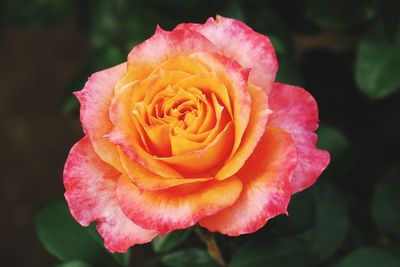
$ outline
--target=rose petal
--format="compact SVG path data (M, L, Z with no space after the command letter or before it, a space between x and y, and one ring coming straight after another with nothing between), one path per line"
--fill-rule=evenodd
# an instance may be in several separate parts
M268 100L267 96L263 90L249 83L248 88L251 98L251 112L249 121L248 126L245 131L240 145L238 149L234 155L229 159L215 175L216 179L225 179L233 175L244 165L246 161L253 152L259 140L263 136L270 111L268 108Z
M194 31L187 29L169 31L165 31L158 27L154 35L150 38L133 48L128 57L128 71L126 75L119 83L118 88L129 82L137 80L141 80L145 78L162 63L173 57L182 56L186 56L194 52L207 51L216 51L216 47L206 38L202 35Z
M287 206L291 196L290 179L296 165L296 151L289 134L277 128L267 127L265 133L259 142L257 147L254 152L243 167L236 175L243 183L243 189L241 195L234 205L212 216L205 218L200 221L201 225L211 231L218 231L226 235L235 236L242 234L254 232L263 227L269 219L278 215L286 213Z
M209 18L205 24L198 24L186 23L178 25L175 29L188 29L199 32L217 46L219 53L238 62L241 66L252 69L250 74L249 81L253 84L265 90L268 94L273 85L278 68L278 64L272 44L266 36L256 32L242 22L234 19L217 16L216 20Z
M214 214L232 205L238 198L242 189L242 184L240 180L234 177L221 181L215 180L178 186L163 190L140 193L137 187L123 174L118 181L117 195L122 209L127 216L137 224L147 229L155 229L161 234L174 230L187 228L193 225L203 218Z
M94 150L88 137L85 137L77 142L71 150L64 168L64 185L66 190L65 196L72 214L77 221L84 226L88 226L91 222L96 220L98 223L97 228L100 234L104 239L106 248L112 252L126 252L129 247L135 244L142 244L151 241L157 234L157 232L146 230L138 226L126 217L119 207L115 192L118 178L120 173L100 159Z
M273 113L270 118L269 125L283 129L290 133L295 144L298 156L298 163L292 179L292 193L304 190L314 183L329 163L330 159L329 152L316 148L317 135L313 133L318 127L318 108L315 99L306 91L300 87L279 83L276 82L269 96L269 103Z
M162 177L144 168L138 164L126 157L124 153L120 149L121 162L125 172L128 176L131 181L136 185L141 192L152 191L164 189L179 185L198 182L207 181L213 178L176 178Z
M205 105L206 106L205 110L202 110L202 113L206 112L207 116L200 116L194 120L193 124L191 125L185 130L180 131L175 134L170 136L173 151L177 152L172 155L176 155L197 150L200 150L207 147L224 129L226 125L230 120L230 117L224 109L218 102L214 94L211 95L211 100L207 101ZM204 132L200 133L192 133L188 132L193 125L200 123L198 120L202 120L203 118L202 125L199 126L199 130L200 129L207 124L210 129ZM211 125L215 125L212 129Z
M152 172L164 177L177 178L182 178L182 175L175 170L164 163L154 158L149 152L145 150L143 144L141 144L141 137L137 129L138 129L132 120L132 111L130 107L132 98L131 95L135 92L129 88L122 88L113 99L110 109L110 118L113 123L114 127L108 136L109 140L115 145L119 145L125 154L132 160L146 168Z
M196 60L192 58L179 55L179 56L172 58L171 58L160 65L160 69L172 71L173 70L178 71L182 71L192 75L195 74L207 73L209 71L205 66L201 64Z
M211 73L205 74L199 74L191 76L187 78L183 79L172 86L171 88L176 91L180 88L191 88L189 87L201 88L202 93L215 94L219 101L229 113L233 118L233 111L228 92L228 90L222 80L219 79L216 75Z
M104 138L105 134L109 133L112 127L108 114L108 110L114 93L114 87L117 82L124 74L126 70L126 63L95 73L90 77L81 91L75 93L81 104L80 113L80 119L85 132L89 137L95 150L101 159L110 164L119 170L123 169L122 168L119 162L119 157L115 147L108 139Z
M249 122L251 105L251 99L247 89L249 70L242 67L236 62L232 60L219 55L215 53L197 53L190 56L196 58L202 61L210 67L218 78L222 81L227 89L231 102L233 114L233 118L235 129L235 135L234 144L230 155L234 154L239 147L244 133Z
M193 174L205 172L223 161L229 154L232 149L232 146L234 138L234 128L231 121L225 127L209 145L202 149L181 154L169 157L154 157L161 161L166 163L173 168L184 174Z

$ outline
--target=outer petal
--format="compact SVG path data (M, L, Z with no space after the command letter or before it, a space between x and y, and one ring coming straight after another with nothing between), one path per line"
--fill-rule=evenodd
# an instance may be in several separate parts
M132 49L128 56L128 68L129 70L124 78L119 84L122 85L132 81L144 79L155 69L162 63L173 57L180 56L186 56L192 53L204 51L209 51L214 52L218 49L208 40L202 35L189 29L183 29L170 31L165 31L158 27L154 35L150 38Z
M243 183L243 190L239 198L235 204L225 210L214 215L201 220L199 224L211 231L218 231L224 234L232 236L254 232L263 227L269 219L278 215L285 213L291 196L290 179L296 165L296 151L289 134L280 129L268 127L254 152L243 167L237 174Z
M276 73L278 69L278 65L275 53L272 44L266 36L256 32L246 25L238 20L217 16L216 20L209 18L205 24L192 24L190 23L177 25L177 29L190 29L201 33L217 46L219 53L238 62L243 67L252 69L250 74L249 81L255 85L262 88L268 93L271 89L275 79Z
M111 131L112 127L108 114L108 110L114 93L114 87L117 82L124 74L126 70L126 63L95 73L90 77L85 85L83 90L75 93L81 104L80 113L80 118L85 132L89 137L93 145L94 150L97 152L101 159L110 164L119 170L122 169L119 161L119 157L115 146L107 139L103 136Z
M238 198L242 189L242 184L240 180L234 177L221 181L214 180L178 186L164 190L145 192L141 194L138 189L129 179L126 175L122 175L119 180L117 190L117 195L119 200L120 206L126 215L137 224L147 229L155 229L161 234L174 230L187 228L193 225L203 218L214 214L232 205Z
M318 110L316 102L312 96L306 91L299 87L279 83L275 83L274 87L269 96L270 107L273 111L269 123L271 126L280 128L290 133L295 144L298 156L298 163L292 179L292 189L293 193L306 189L314 183L329 163L330 157L328 152L316 148L317 135L313 133L318 127Z
M98 223L97 228L100 234L104 239L106 248L112 252L126 252L129 247L135 244L140 244L150 242L157 234L157 232L143 229L135 224L126 217L119 207L115 192L116 188L116 183L120 173L100 159L91 145L88 137L84 137L72 148L68 157L64 170L64 185L66 189L65 197L67 201L72 214L77 221L84 226L88 226L93 221L97 220Z

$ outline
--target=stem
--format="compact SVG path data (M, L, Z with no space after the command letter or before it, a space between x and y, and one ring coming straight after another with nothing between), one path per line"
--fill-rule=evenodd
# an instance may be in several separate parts
M322 49L327 50L338 52L339 51L345 51L354 48L358 43L359 35L350 34L343 32L324 32L326 33L312 34L314 35L300 34L295 34L292 36L295 46L295 57L298 61L304 53L310 50L318 49Z
M218 246L214 237L212 233L207 232L207 233L202 230L200 226L196 225L195 227L195 231L196 233L202 241L206 244L208 252L211 258L217 262L219 266L226 266L226 263Z

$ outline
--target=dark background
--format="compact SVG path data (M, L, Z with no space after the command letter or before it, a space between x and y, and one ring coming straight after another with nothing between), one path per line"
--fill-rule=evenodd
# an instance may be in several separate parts
M229 261L239 252L246 258L258 258L240 247L250 242L261 244L266 237L278 244L268 251L279 250L283 238L303 240L317 260L305 263L304 266L336 266L347 256L361 248L376 249L381 267L391 266L399 256L400 216L400 92L400 1L383 0L331 1L306 0L298 1L211 1L157 0L141 1L115 0L82 1L54 0L7 0L1 3L0 56L0 160L3 171L0 196L1 220L1 261L3 266L51 266L65 259L57 253L46 251L35 233L34 220L36 212L51 199L58 198L63 195L62 176L63 165L70 147L82 136L78 115L78 104L70 92L81 89L90 73L121 63L134 45L151 36L157 23L167 30L182 22L204 22L209 17L219 14L242 20L254 29L270 36L278 55L280 69L276 80L303 86L314 95L319 105L321 124L319 146L331 151L332 162L314 189L299 194L295 198L291 219L277 218L256 234L234 239L217 236ZM143 256L133 256L137 267L156 255L148 245L137 251ZM201 246L192 235L177 247ZM276 266L293 266L273 254ZM231 266L263 266L272 262L266 262ZM161 257L160 261L169 266L179 266L166 262ZM36 219L36 229L43 227ZM296 259L302 258L288 253Z

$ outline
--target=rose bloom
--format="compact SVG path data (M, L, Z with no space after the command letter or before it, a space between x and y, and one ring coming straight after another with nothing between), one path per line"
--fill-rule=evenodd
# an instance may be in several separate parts
M215 20L211 18L204 24L180 24L172 31L165 31L158 27L152 37L132 49L126 63L92 74L83 89L75 94L81 103L80 118L86 135L71 148L64 171L65 196L72 214L80 224L87 226L93 221L97 221L97 230L104 239L106 248L112 252L125 252L130 246L151 241L155 236L199 224L209 230L232 236L255 232L266 224L269 219L280 214L286 214L291 195L311 186L329 163L329 153L316 148L318 120L317 104L311 95L302 88L275 82L278 64L274 50L268 38L236 20L218 16Z

